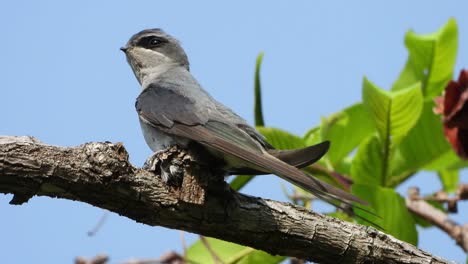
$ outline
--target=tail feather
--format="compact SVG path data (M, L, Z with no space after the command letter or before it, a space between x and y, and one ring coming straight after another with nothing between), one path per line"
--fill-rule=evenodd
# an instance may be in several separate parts
M267 152L271 155L280 160L288 164L297 168L303 168L316 162L325 155L328 150L330 145L330 141L325 141L318 144L299 149L287 150L268 149ZM245 168L234 168L228 173L231 175L260 175L269 174L270 172L266 171L262 171L251 168L243 167Z
M171 130L177 134L194 140L207 147L238 158L248 164L252 167L261 169L263 171L278 175L288 181L301 187L314 194L318 194L340 202L356 202L365 205L369 203L347 192L312 177L306 174L299 169L290 165L267 153L254 152L215 135L209 130L202 126L190 126L175 124Z
M290 165L298 168L302 168L314 163L320 159L321 157L325 155L328 150L330 145L330 141L325 141L318 144L299 149L289 150L279 150L273 149L267 150L269 154L286 163Z

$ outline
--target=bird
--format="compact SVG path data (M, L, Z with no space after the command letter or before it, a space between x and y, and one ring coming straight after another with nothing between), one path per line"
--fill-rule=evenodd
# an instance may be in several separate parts
M221 168L226 175L245 174L257 175L266 174L274 174L339 208L352 208L355 203L367 206L367 202L345 191L305 173L300 169L317 161L328 151L330 142L326 141L300 149L288 150L277 150L266 141L265 137L232 110L216 100L204 90L191 73L188 58L179 41L159 28L143 30L133 35L121 49L125 53L127 61L142 88L135 104L144 138L150 149L156 153L174 145L184 148L199 146L215 159L221 161ZM167 177L172 178L170 170Z

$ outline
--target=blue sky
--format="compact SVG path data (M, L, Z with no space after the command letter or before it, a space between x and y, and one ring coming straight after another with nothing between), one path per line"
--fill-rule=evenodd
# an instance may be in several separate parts
M457 71L468 65L468 3L464 1L358 1L293 1L278 3L271 1L238 1L234 4L216 1L29 1L4 1L0 10L1 39L0 82L0 135L32 135L49 144L71 146L91 141L124 142L134 164L141 165L150 152L143 140L134 108L134 101L139 92L139 87L119 48L136 32L146 28L159 27L180 39L190 58L192 72L203 86L215 97L252 123L253 117L253 70L256 55L261 51L266 52L262 73L265 118L268 125L282 128L300 135L319 123L320 118L361 100L361 84L363 75L382 87L389 88L407 59L403 41L404 32L411 28L420 33L434 32L451 17L455 17L459 27L459 47ZM0 258L5 263L70 263L75 256L91 256L101 253L108 254L115 263L134 257L157 257L168 250L181 250L180 232L159 227L148 227L112 213L98 234L92 238L86 235L103 214L103 210L81 203L42 197L33 199L24 206L9 206L10 195L0 195L0 235ZM438 255L461 262L465 261L465 255L451 239L437 229L420 231L420 247ZM257 196L284 200L279 180L271 175L256 180L244 191ZM423 174L399 188L403 194L409 185L418 185L425 194L439 189L440 185L433 174ZM466 224L468 208L464 203L455 219ZM461 178L467 183L468 175L465 171Z

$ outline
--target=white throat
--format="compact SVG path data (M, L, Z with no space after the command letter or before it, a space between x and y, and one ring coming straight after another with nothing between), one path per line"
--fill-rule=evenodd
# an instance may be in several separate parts
M174 67L177 64L169 63L163 63L163 64L156 66L143 69L140 72L141 87L144 89L151 83L152 83L162 75L170 69Z
M138 47L136 47L130 51L130 57L129 62L133 69L136 76L142 87L145 87L147 83L157 78L171 68L176 64L169 58L162 54L158 52Z

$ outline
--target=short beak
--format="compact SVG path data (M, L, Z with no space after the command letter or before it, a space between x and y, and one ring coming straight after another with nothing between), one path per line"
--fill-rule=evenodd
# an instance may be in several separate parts
M128 48L127 46L123 46L125 47L122 47L119 49L125 53L127 52Z

